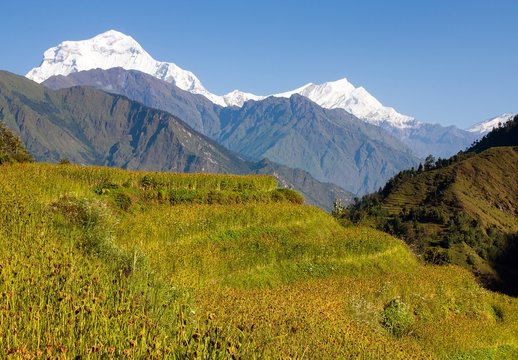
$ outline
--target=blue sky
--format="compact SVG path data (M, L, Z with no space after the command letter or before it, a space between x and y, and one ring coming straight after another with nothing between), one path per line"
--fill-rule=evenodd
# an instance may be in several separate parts
M22 74L41 63L43 51L65 40L85 39L112 28L132 36L157 60L170 61L196 74L208 90L217 94L223 94L236 88L258 94L267 94L290 90L309 82L319 83L346 77L356 86L363 86L384 104L423 121L465 127L504 112L518 112L518 0L391 0L333 1L279 0L246 1L242 0L124 1L91 0L77 1L45 1L5 0L2 5L2 30L0 34L0 69Z

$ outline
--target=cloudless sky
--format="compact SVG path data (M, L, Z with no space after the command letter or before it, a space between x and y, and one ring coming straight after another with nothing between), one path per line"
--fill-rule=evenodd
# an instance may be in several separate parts
M363 86L385 105L423 121L464 127L506 112L518 112L518 0L339 0L333 1L317 0L168 0L125 1L107 0L47 0L3 0L0 37L0 69L23 74L40 64L43 52L65 40L80 40L90 38L109 29L114 29L132 36L157 60L172 62L195 73L209 91L220 95L236 89L259 94L269 94L290 90L309 82L320 83L345 77L356 86Z

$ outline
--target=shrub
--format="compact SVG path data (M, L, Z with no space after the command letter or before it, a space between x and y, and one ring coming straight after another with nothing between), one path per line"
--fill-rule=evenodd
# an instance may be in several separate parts
M126 194L122 192L116 192L113 196L115 203L117 207L124 211L128 211L132 204L132 201L130 197Z
M448 250L437 247L431 247L427 248L424 254L424 259L429 263L437 265L443 265L448 264L452 261L451 260L450 254Z
M94 189L94 192L99 195L105 194L110 192L110 191L118 188L119 187L117 184L113 183L108 179L106 178L102 178L98 183Z
M145 175L140 181L140 186L144 189L154 189L158 188L161 184L160 181L155 178L148 175Z
M170 191L169 196L169 200L171 204L176 205L174 204L190 203L194 202L194 198L195 199L197 195L197 191L196 190L186 189L175 189Z
M405 304L396 298L392 300L387 304L385 306L382 315L381 323L383 327L396 337L401 337L409 333L415 321L413 315Z

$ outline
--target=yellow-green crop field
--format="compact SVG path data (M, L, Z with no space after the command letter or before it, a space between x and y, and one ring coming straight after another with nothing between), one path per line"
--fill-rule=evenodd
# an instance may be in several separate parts
M0 166L0 358L151 358L248 359L259 358L288 359L342 358L379 359L518 359L518 299L483 290L468 272L454 266L436 267L423 265L401 241L375 230L358 227L344 228L322 210L301 204L302 198L293 191L278 188L271 177L149 173L69 165L15 164Z

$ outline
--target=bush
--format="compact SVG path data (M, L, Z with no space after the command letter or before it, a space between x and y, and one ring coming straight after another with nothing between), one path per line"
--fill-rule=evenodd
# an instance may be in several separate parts
M119 187L117 184L113 183L107 178L102 178L94 188L94 192L99 195L105 194L111 192L109 191L114 190Z
M429 263L437 265L443 265L451 263L451 259L449 251L445 249L443 249L439 247L430 247L428 248L427 248L424 254L424 259Z
M148 175L145 175L140 181L140 186L144 189L155 189L161 186L161 185L160 181L153 177Z
M412 314L405 304L398 299L393 299L385 306L382 315L381 323L383 327L396 337L401 337L408 334L410 332L415 320Z
M124 211L128 211L132 204L132 201L130 197L126 194L122 192L116 192L113 196L115 203L117 207Z
M172 205L186 203L193 203L199 192L195 190L187 189L175 189L170 191L169 196L169 200Z

